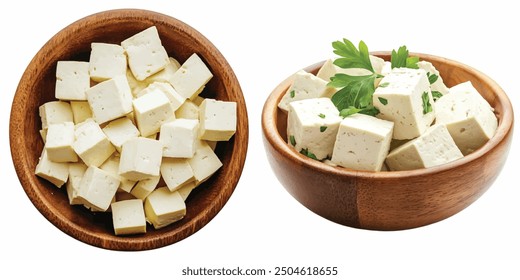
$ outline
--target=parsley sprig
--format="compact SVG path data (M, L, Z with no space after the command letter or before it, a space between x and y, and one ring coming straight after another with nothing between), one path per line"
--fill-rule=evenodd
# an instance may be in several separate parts
M370 60L368 48L364 42L360 41L357 49L351 41L344 39L342 41L336 41L332 43L334 49L334 53L340 56L333 63L339 67L346 69L351 68L359 68L368 70L372 74L360 76L353 76L342 73L335 74L331 79L329 86L340 88L332 97L331 100L340 112L341 116L345 117L357 112L374 116L380 112L372 105L372 96L375 90L374 81L382 76L376 73L373 68Z

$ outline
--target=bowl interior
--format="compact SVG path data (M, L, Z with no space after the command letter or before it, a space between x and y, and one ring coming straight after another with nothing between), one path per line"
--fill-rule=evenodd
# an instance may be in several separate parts
M217 48L201 34L186 24L169 16L150 11L126 9L101 12L81 19L63 29L47 42L32 60L22 77L16 92L11 114L10 132L11 150L15 167L23 187L32 202L44 216L60 229L79 240L102 248L122 250L138 250L151 249L168 245L183 239L197 231L212 219L224 205L231 195L239 179L245 160L248 137L247 112L240 86L230 66ZM228 142L219 142L216 151L224 166L206 182L194 190L187 199L187 213L184 219L167 227L157 230L148 225L147 234L131 236L114 236L110 213L93 213L81 206L69 206L64 187L59 189L33 174L44 143L39 136L40 122L38 107L44 103L55 99L54 94L56 63L60 60L73 60L88 61L91 42L117 43L153 25L157 27L162 43L169 55L183 62L193 53L197 53L208 66L214 76L206 86L201 96L237 102L237 130L235 136Z

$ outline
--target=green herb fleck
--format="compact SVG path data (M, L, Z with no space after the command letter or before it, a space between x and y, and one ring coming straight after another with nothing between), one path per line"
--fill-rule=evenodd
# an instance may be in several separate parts
M386 83L382 83L378 86L384 88L388 86L389 84L389 82L384 82Z
M318 116L323 119L327 116L326 115L321 113L318 115Z
M290 135L289 140L290 138L290 142L292 146L296 146L296 143L294 135Z
M435 74L431 74L430 72L427 72L427 75L430 85L434 83L438 80L439 76Z
M295 97L295 92L296 91L292 90L290 92L290 97L293 98Z
M441 92L437 91L432 91L432 96L434 101L436 101L444 95Z
M378 99L383 105L387 105L388 104L388 100L382 97L378 97Z
M398 68L403 67L415 69L419 69L417 64L419 61L419 57L411 57L409 56L409 52L406 46L401 46L397 51L393 50L392 49L391 58L391 68Z
M357 113L360 113L372 116L377 116L375 115L379 114L379 110L373 106L368 106L362 109L356 108L351 106L340 111L340 116L344 118Z
M423 110L423 114L426 114L433 111L433 108L430 102L429 96L427 91L424 91L422 95L422 102Z
M327 126L320 126L320 132L324 132L327 128Z
M303 149L303 147L300 151L300 153L312 159L317 160L318 160L316 156L311 152L309 152L307 148Z

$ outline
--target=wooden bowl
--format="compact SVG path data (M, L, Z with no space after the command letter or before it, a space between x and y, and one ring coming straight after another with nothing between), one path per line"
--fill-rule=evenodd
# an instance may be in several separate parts
M31 61L24 73L17 89L12 106L10 121L10 144L13 162L21 184L34 206L54 225L74 238L97 247L116 250L147 250L169 245L190 236L208 223L221 209L232 194L241 175L246 156L248 141L248 117L241 87L230 65L214 45L200 33L188 25L172 17L152 11L128 9L106 11L91 15L74 22L59 32L46 43ZM224 166L206 182L194 190L187 199L187 213L183 220L159 230L154 229L148 225L146 234L131 236L115 236L110 213L92 213L81 206L69 206L64 186L60 189L33 174L44 144L39 136L40 122L37 107L48 101L55 100L54 94L56 63L60 60L75 60L88 61L91 42L119 43L123 40L153 25L157 26L164 47L169 54L182 62L195 52L203 59L214 75L201 95L217 99L237 102L237 128L235 136L228 142L219 143L216 151Z
M376 230L400 230L414 228L440 221L461 211L480 197L490 186L498 176L507 157L512 138L513 124L513 111L511 103L503 90L492 80L482 73L464 64L437 56L414 53L422 59L432 62L439 71L448 87L469 80L490 104L494 107L499 123L496 135L481 148L463 158L450 163L431 168L408 171L376 172L360 171L339 167L333 167L302 155L288 145L286 140L287 114L278 109L277 105L292 82L289 77L275 88L265 103L262 114L262 126L264 143L269 161L274 172L281 183L293 197L310 210L327 219L351 227ZM309 72L316 74L323 62L305 68ZM390 59L390 52L377 52L373 54L386 60Z

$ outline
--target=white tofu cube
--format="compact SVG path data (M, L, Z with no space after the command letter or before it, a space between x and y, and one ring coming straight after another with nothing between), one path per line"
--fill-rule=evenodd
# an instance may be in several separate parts
M190 165L187 159L167 158L163 158L160 170L162 177L170 191L175 191L179 189L189 183L193 182L195 179L193 170Z
M237 106L236 102L228 101L223 101L207 98L209 99L204 99L199 108L200 120L200 139L214 141L227 141L236 133L237 119Z
M191 182L189 183L184 185L180 188L177 190L183 199L185 201L194 188L197 186L195 182Z
M165 68L154 74L145 79L144 82L148 83L149 84L156 82L158 82L169 83L172 78L174 74L180 67L180 66L179 62L175 59L171 57L169 57L169 62L165 67Z
M70 104L69 102L59 101L49 101L39 107L39 114L41 119L42 129L47 129L48 125L51 124L67 122L73 122L73 116Z
M49 159L54 162L77 162L78 158L72 146L75 140L74 129L74 124L71 122L64 122L62 123L49 125L46 136L45 148Z
M85 164L81 162L73 163L68 164L68 169L69 171L68 176L68 180L66 184L66 189L70 205L76 205L82 203L80 198L78 198L78 194L80 187L81 179L82 179L87 168Z
M128 57L128 65L137 80L141 81L165 68L170 62L168 55L165 49L162 45L157 28L154 25L144 30L121 42L121 45L125 50Z
M195 53L188 58L174 74L171 79L170 82L177 92L183 97L187 99L192 99L200 93L200 89L214 76L209 69L199 56Z
M108 172L94 166L89 166L85 172L81 181L78 194L78 197L84 205L94 211L106 211L109 207L114 198L116 192L120 183L119 179Z
M153 191L145 200L144 207L146 219L153 225L155 229L160 229L182 219L186 214L186 206L182 197L178 192L172 192L166 187L161 187Z
M446 125L453 139L461 151L463 155L468 155L482 146L494 136L498 125L498 120L489 104L478 92L469 81L450 88L450 94L445 95L436 101L436 123L442 123Z
M116 149L121 154L121 148L124 143L129 140L137 137L140 135L139 131L129 118L125 117L120 118L110 122L102 129L105 134Z
M160 180L160 176L154 176L149 178L141 180L134 186L130 193L137 198L138 198L142 201L144 201L149 194L156 188Z
M35 169L35 174L40 177L50 182L59 188L68 181L68 177L69 170L68 167L68 163L61 163L53 162L48 159L46 150L44 148Z
M162 124L174 120L175 118L174 112L170 102L166 95L160 90L155 90L133 100L134 114L138 129L139 129L141 136L146 137L159 132Z
M142 137L138 137L125 142L122 147L119 168L119 174L124 177L130 180L137 181L160 175L160 168L162 157L162 145L158 140L154 140Z
M119 192L123 192L130 193L132 189L137 182L132 180L127 179L119 175L119 171L120 157L114 154L104 162L103 163L99 168L110 173L114 176L119 178L120 182L119 188L118 190Z
M88 101L70 101L70 106L72 111L74 124L78 124L88 119L93 117Z
M181 119L194 119L198 120L199 118L199 107L194 102L190 100L186 100L175 112L175 117Z
M393 122L379 119L371 116L360 114L355 114L345 118L340 124L333 150L331 161L340 166L357 170L380 171L388 154L393 132Z
M404 170L409 170L432 167L453 161L462 158L463 156L453 140L444 124L435 124L429 128L420 136L400 146L389 153L385 162L389 169L393 171Z
M204 141L200 141L196 151L193 157L187 159L188 162L193 171L193 175L198 185L206 180L212 175L221 167L222 167L222 163L211 147Z
M57 65L56 74L55 97L61 100L86 100L85 92L90 88L89 63L81 61L58 61Z
M199 121L192 119L176 119L172 121L164 124L160 128L159 141L164 145L163 153L163 157L186 158L192 158L196 149L196 144L198 140L198 131Z
M146 233L146 220L144 210L143 201L139 199L129 199L131 200L126 200L115 202L111 204L112 216L114 231L116 235L126 235L135 234Z
M124 116L132 111L132 94L126 76L120 75L102 82L92 87L86 92L89 105L92 111L94 120L98 123L101 124Z
M112 155L115 149L98 124L93 119L87 119L87 120L75 126L75 141L73 144L73 148L76 153L88 166L92 165L98 167L107 159Z
M326 97L330 98L336 90L331 87L327 86L328 83L329 82L317 77L311 73L308 73L303 70L300 70L293 76L294 78L293 82L284 95L278 105L279 108L285 111L288 111L288 106L290 102L308 99Z
M144 89L148 86L148 82L146 80L144 81L139 81L135 78L130 69L127 69L126 74L127 80L129 85L131 89L132 94L134 98Z
M91 51L89 61L89 71L90 77L93 81L100 82L113 78L120 75L126 75L127 65L127 60L124 49L120 45L105 43L95 43L91 43Z
M173 111L177 110L185 101L186 99L179 95L175 90L169 83L159 82L154 82L150 84L144 89L136 95L136 97L140 97L141 96L149 93L156 90L159 90L163 92L169 100L172 107Z
M377 117L394 122L394 131L393 138L398 139L412 139L417 137L423 133L432 123L435 117L434 106L434 102L431 94L429 82L425 71L421 69L399 68L394 68L390 73L381 80L381 86L377 87L373 95L373 104L380 112Z
M298 151L310 157L314 157L319 160L327 158L332 155L333 150L339 125L342 120L336 107L329 98L314 98L291 102L289 105L287 135L289 145L293 146Z
M449 90L445 84L439 72L434 66L431 62L425 61L419 61L417 64L419 68L424 70L425 71L426 71L428 77L429 77L436 74L437 78L434 82L430 84L431 91L434 92L434 91L438 92L442 95L448 94Z

